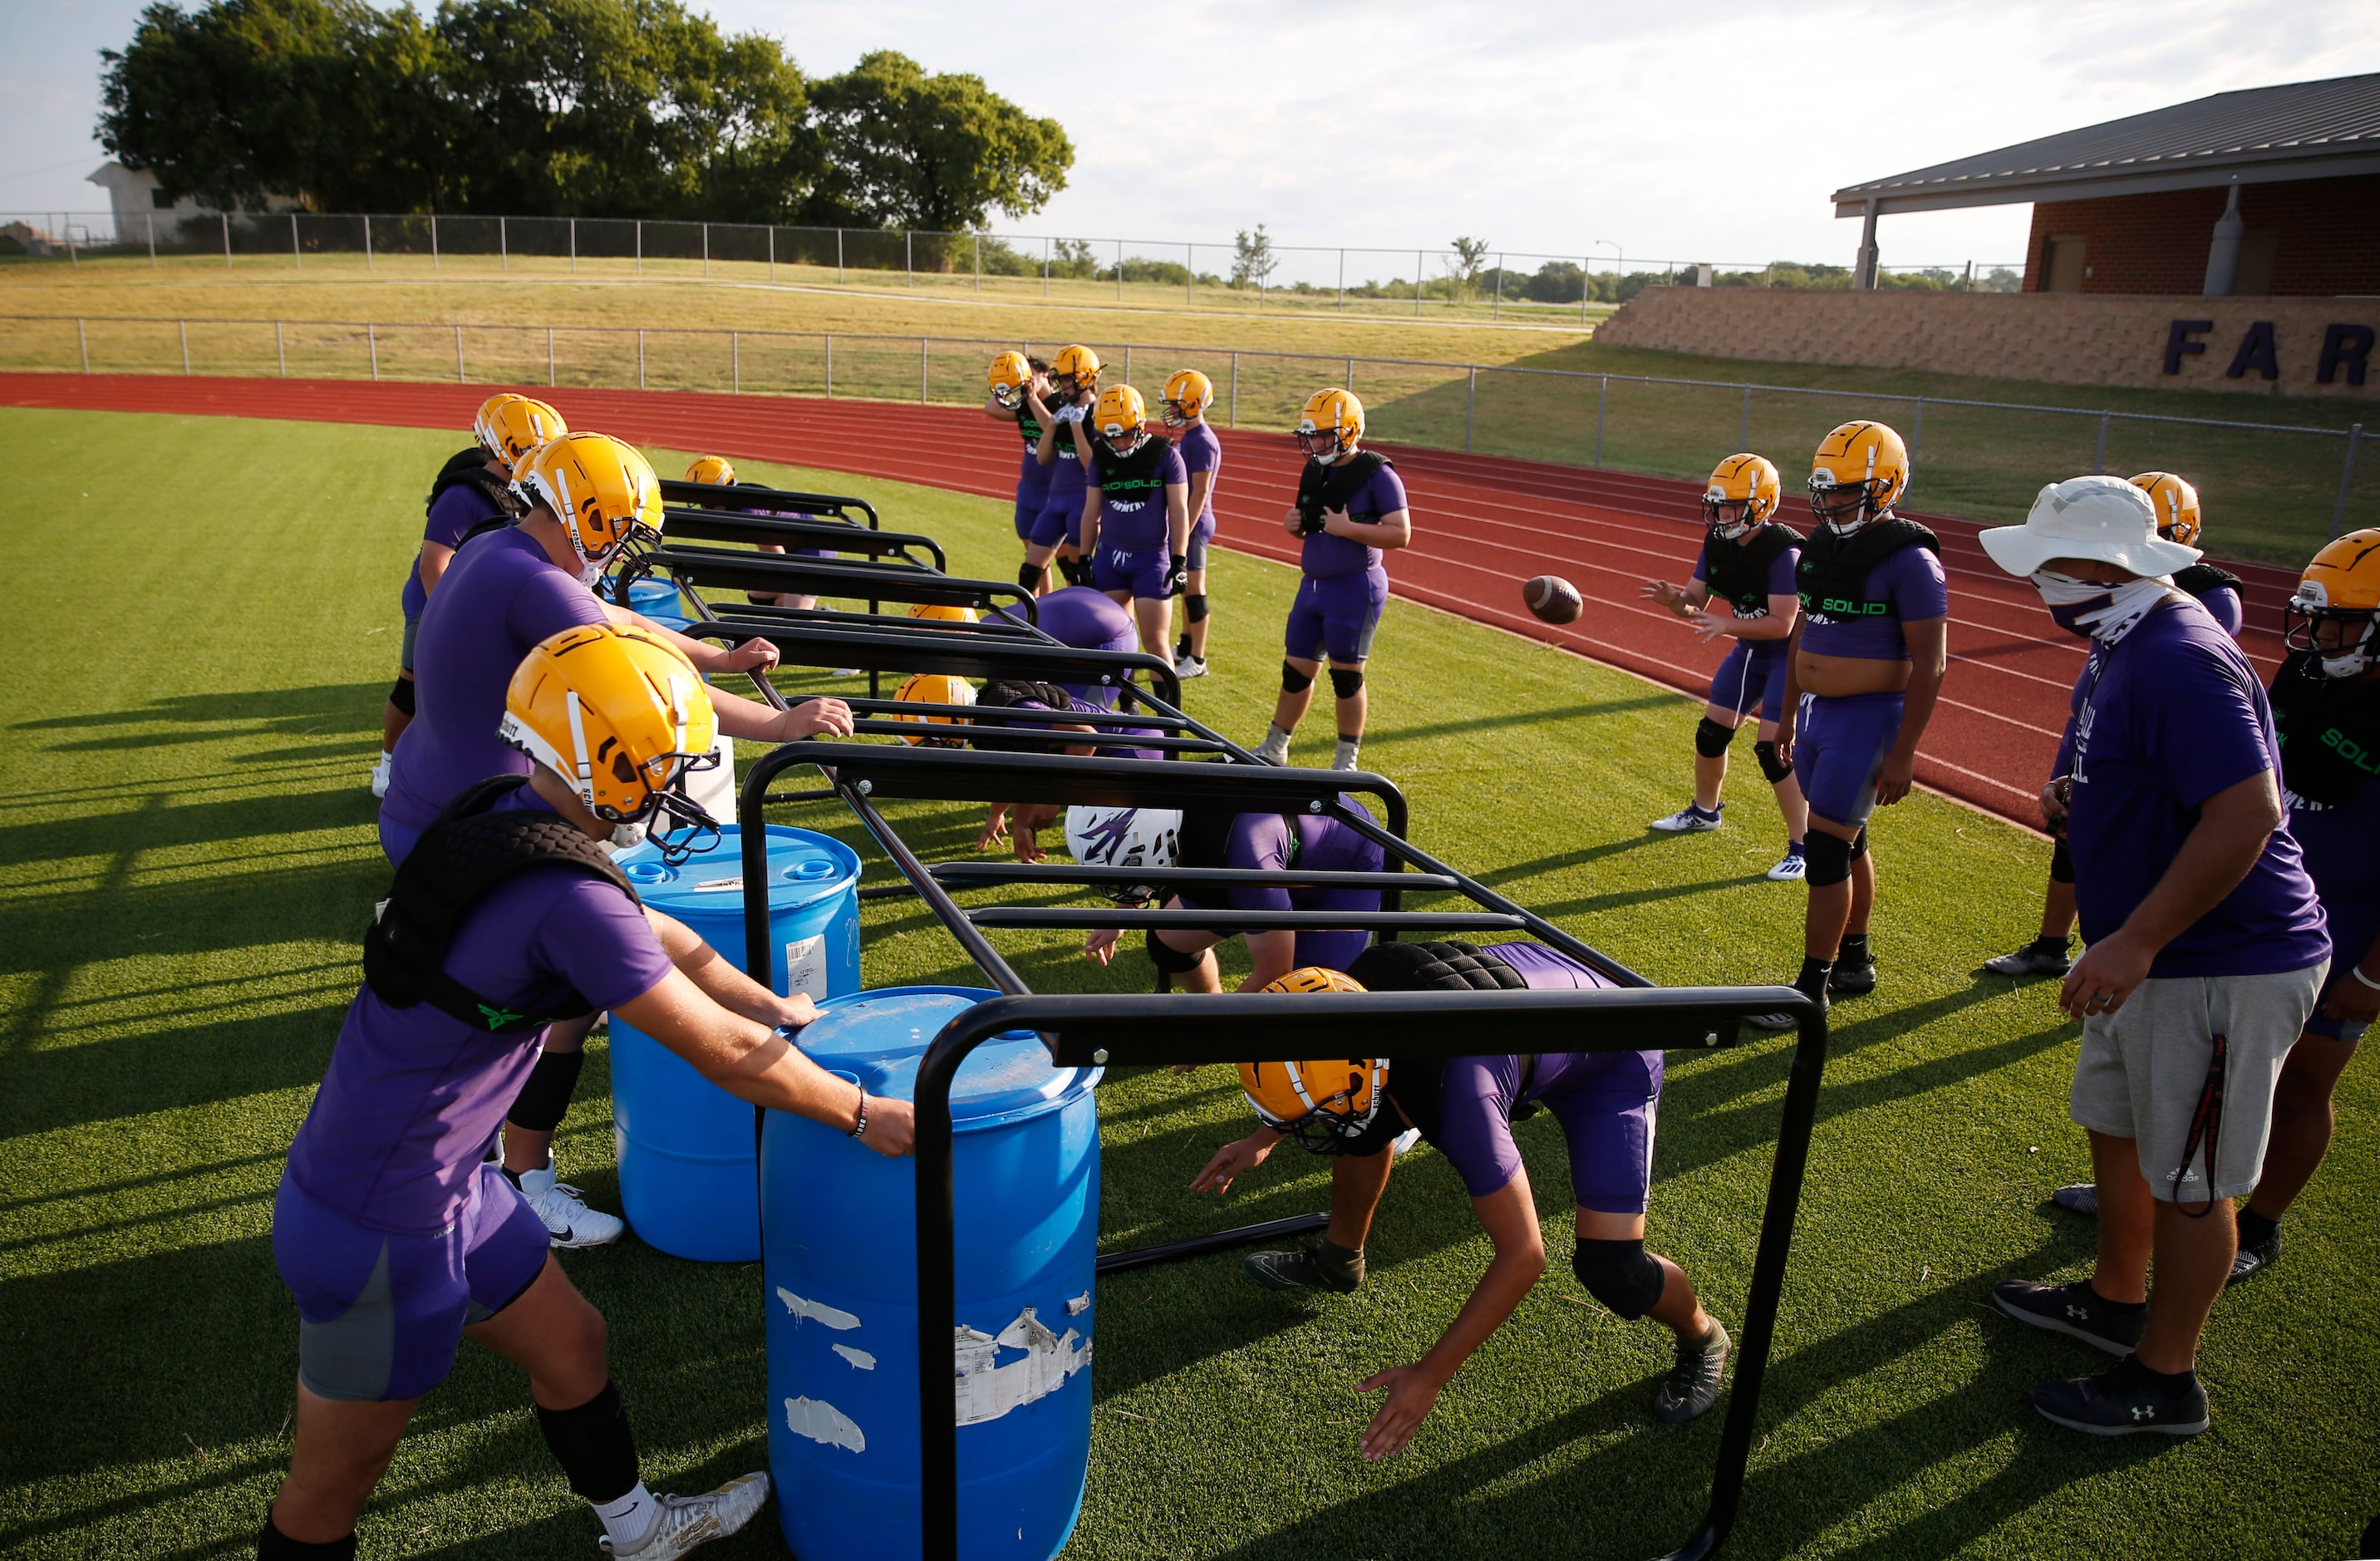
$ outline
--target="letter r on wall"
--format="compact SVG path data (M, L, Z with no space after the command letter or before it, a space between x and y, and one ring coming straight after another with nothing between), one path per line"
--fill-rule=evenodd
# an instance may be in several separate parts
M2367 359L2375 345L2375 331L2372 326L2346 323L2333 323L2326 327L2318 366L2317 384L2335 384L2336 371L2343 365L2347 372L2347 383L2355 387L2366 384Z
M2180 372L2181 360L2186 355L2204 354L2206 346L2192 337L2212 331L2214 324L2213 320L2188 320L2177 319L2170 323L2164 360L2164 373L2176 376Z

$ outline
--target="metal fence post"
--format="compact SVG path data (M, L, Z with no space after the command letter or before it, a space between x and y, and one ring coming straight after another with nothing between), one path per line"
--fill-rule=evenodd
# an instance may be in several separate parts
M1236 404L1240 374L1240 354L1234 350L1231 356L1230 391L1227 410L1227 427L1236 428Z
M1123 298L1123 248L1121 238L1116 243L1117 258L1115 270L1116 296L1120 302Z
M90 359L85 321L79 317L76 320L82 372L87 374L91 372ZM276 337L278 337L278 325L276 322Z
M1345 300L1345 284L1344 280L1345 263L1345 250L1342 247L1339 252L1337 296L1336 307L1343 311Z
M576 221L575 216L568 220L568 238L570 272L574 275L577 268Z
M767 228L768 238L768 250L769 280L772 286L775 279L776 262L774 240L774 224L770 224Z
M645 331L639 327L636 332L638 351L638 388L642 391L646 386L646 356Z
M920 404L926 404L929 399L929 337L920 336Z
M1467 455L1472 451L1477 370L1475 365L1468 369L1466 389L1465 427L1463 450Z
M1910 448L1911 466L1914 467L1922 452L1922 443L1925 410L1925 397L1921 396L1915 398L1915 407Z
M837 263L837 278L838 286L844 285L845 280L844 270L844 230L838 228L836 232Z
M1423 251L1417 251L1415 286L1415 317L1418 320L1421 311L1422 285L1422 275L1424 261Z
M1051 239L1045 235L1045 253L1043 280L1044 286L1043 291L1045 299L1049 296L1051 258Z
M1593 291L1592 270L1592 257L1586 257L1582 262L1582 281L1581 323L1585 325L1589 319L1589 308Z
M152 212L145 214L147 218L147 238L149 259L153 270L158 264L155 249L154 216Z
M1195 304L1195 245L1185 243L1185 308Z
M1748 383L1742 386L1743 393L1740 422L1739 450L1749 452L1750 447L1749 425L1754 387Z
M227 213L219 213L222 230L223 250L226 269L232 266L232 253Z
M370 356L370 378L376 384L379 379L377 354L376 323L367 323L368 350ZM187 351L186 353L186 372L187 371Z
M555 341L554 329L549 325L545 330L548 364L549 388L557 384L556 372Z
M974 235L973 250L974 290L979 294L981 290L982 276L981 257L981 234Z
M2094 470L2094 474L2104 474L2106 468L2106 457L2109 418L2108 412L2103 410L2099 417Z
M1345 360L1345 377L1342 386L1352 393L1354 376L1354 372L1355 360L1352 356Z
M1128 384L1133 377L1132 368L1133 364L1133 348L1128 343L1125 348L1124 367L1123 378Z
M433 271L441 269L441 262L436 213L430 214L430 230L432 250Z
M1494 294L1494 303L1490 319L1500 320L1501 284L1506 266L1506 256L1500 251Z
M905 229L905 286L914 287L914 231Z
M508 273L509 267L508 231L508 217L500 215L499 220L500 252L500 270Z
M826 398L832 398L833 393L832 386L832 336L831 333L823 336L824 349L823 359L824 364L824 394Z
M374 264L370 231L370 218L368 213L363 216L363 228L364 250L366 255L368 271L374 270Z
M302 268L302 253L297 212L293 209L289 214L293 251L293 268Z
M454 327L455 348L458 384L467 383L463 342L463 327L458 323Z
M1609 374L1599 376L1594 463L1597 469L1603 468L1607 401L1608 403Z
M2341 532L2352 482L2357 450L2363 425L2359 422L2351 425L2348 433L2347 446L2330 530L2331 539L2335 540Z
M740 331L731 331L731 385L733 394L740 395Z
M702 245L702 277L707 280L710 274L710 248L709 244L710 224L706 222L701 225Z
M636 274L641 276L642 254L641 236L642 230L642 220L638 218L635 225L635 262Z
M191 372L187 329L187 320L177 321L177 327L183 372L187 377Z

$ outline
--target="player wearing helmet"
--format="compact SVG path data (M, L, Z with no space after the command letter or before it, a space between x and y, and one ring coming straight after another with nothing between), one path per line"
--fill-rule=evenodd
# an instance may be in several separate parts
M1086 718L1078 723L1013 723L1015 731L1124 738L1123 742L1041 743L992 735L980 728L999 724L996 715L979 718L972 744L981 750L1064 753L1075 756L1155 761L1164 758L1161 750L1132 745L1132 738L1159 735L1154 729L1113 718L1108 708L1052 683L996 678L986 683L974 701L987 710L1010 709L1031 712L1070 713ZM1008 839L1013 823L1014 856L1025 863L1039 862L1048 855L1038 845L1038 833L1060 823L1063 811L1052 804L1015 804L992 802L976 845L977 851L989 851Z
M1623 1321L1651 1316L1676 1335L1675 1363L1652 1399L1656 1416L1673 1423L1693 1420L1716 1402L1731 1343L1679 1265L1645 1249L1652 1143L1663 1076L1662 1054L1649 1051L1473 1056L1401 1063L1377 1058L1242 1066L1242 1083L1262 1124L1251 1136L1220 1149L1191 1186L1220 1193L1265 1160L1284 1137L1333 1157L1330 1224L1320 1244L1302 1251L1253 1253L1243 1267L1269 1288L1353 1292L1364 1279L1363 1246L1390 1177L1400 1130L1413 1129L1438 1149L1463 1183L1495 1254L1468 1301L1420 1360L1371 1374L1357 1388L1388 1394L1358 1441L1366 1460L1388 1458L1408 1444L1449 1380L1519 1305L1543 1274L1548 1261L1527 1171L1513 1138L1512 1123L1544 1109L1555 1117L1565 1139L1575 1208L1572 1270L1585 1290ZM1551 950L1526 943L1478 947L1450 942L1378 944L1362 954L1349 973L1364 991L1604 986L1593 972Z
M1012 521L1019 542L1029 544L1034 526L1047 501L1052 470L1036 457L1044 427L1027 404L1028 392L1045 400L1050 394L1048 362L1018 351L1005 351L994 357L988 368L989 391L984 406L985 414L997 421L1012 424L1022 437L1023 448Z
M1315 814L1237 813L1196 809L1184 813L1172 841L1155 849L1148 865L1240 869L1265 872L1381 872L1385 858L1379 843L1342 820ZM1346 969L1371 941L1364 931L1251 931L1245 934L1252 970L1237 990L1256 991L1296 968ZM1178 895L1166 901L1166 909L1377 912L1381 896L1378 889L1265 886ZM1146 949L1156 968L1194 992L1220 992L1220 974L1213 950L1231 933L1196 929L1149 929ZM1069 818L1069 847L1085 865L1104 865L1112 859L1101 847L1100 819L1133 810L1082 809L1083 819ZM1086 938L1085 956L1104 966L1111 960L1121 932L1105 928ZM1351 798L1342 798L1368 819L1372 814Z
M642 454L609 436L581 433L554 441L532 453L518 485L533 506L516 525L469 540L460 550L424 613L418 656L419 714L400 741L379 821L383 852L399 867L419 835L456 795L492 775L528 774L529 761L499 735L508 681L531 648L563 629L608 622L637 625L674 646L700 671L731 673L775 665L774 647L756 640L732 651L680 636L626 609L600 602L589 587L624 551L658 533L663 520L658 481ZM518 1104L504 1142L504 1169L520 1181L560 1245L584 1246L615 1239L623 1228L617 1217L588 1209L555 1175L549 1150L577 1082L588 1020L555 1025ZM808 700L783 713L721 690L710 695L719 728L732 736L777 742L851 731L850 711L838 700Z
M1190 526L1187 475L1181 457L1171 443L1148 433L1142 396L1127 384L1102 389L1090 417L1074 425L1072 433L1087 474L1087 501L1080 542L1085 555L1093 560L1093 586L1134 612L1142 650L1171 664L1172 600L1185 588Z
M1694 798L1689 807L1653 823L1654 829L1683 833L1720 827L1729 745L1748 711L1759 709L1755 754L1783 816L1789 836L1786 856L1767 873L1772 881L1798 881L1803 876L1807 807L1790 766L1778 755L1775 738L1784 701L1786 645L1799 615L1795 580L1801 534L1773 519L1782 492L1775 466L1755 454L1727 457L1713 471L1703 500L1707 536L1691 579L1682 589L1655 579L1640 593L1687 622L1706 642L1725 637L1734 641L1713 678L1705 714L1695 733Z
M1077 345L1062 348L1051 360L1044 389L1039 383L1028 383L1024 391L1025 411L1041 431L1035 445L1035 459L1049 475L1048 496L1026 538L1026 563L1020 567L1019 583L1038 593L1048 590L1050 567L1054 559L1070 585L1088 583L1088 567L1082 560L1081 532L1087 518L1087 477L1079 444L1069 429L1089 415L1096 402L1101 364L1094 351Z
M2072 860L2064 835L2064 804L2052 794L2044 817L2054 842L2040 931L2035 940L2014 952L1987 960L1983 969L1992 973L2014 977L2064 975L2071 965L2071 937L2076 921ZM2132 476L2131 482L2149 494L2157 515L2156 535L2168 541L2196 548L2204 530L2199 495L2192 484L2171 473L2154 471ZM2243 623L2242 583L2239 578L2202 559L2173 572L2174 587L2196 598L2236 641ZM2055 775L2064 776L2070 748L2070 733L2055 764Z
M430 491L423 538L400 595L404 619L398 674L383 712L383 748L370 775L374 798L386 795L394 749L417 710L414 668L419 621L426 603L463 540L481 529L510 522L524 507L510 487L516 463L537 445L568 432L561 414L543 402L506 391L485 400L474 420L474 444L447 460Z
M1207 578L1207 555L1217 527L1211 502L1221 462L1220 442L1204 416L1213 401L1213 386L1208 376L1195 370L1181 370L1169 376L1161 392L1160 406L1162 421L1172 432L1188 478L1187 507L1193 518L1186 560L1184 634L1173 656L1178 677L1186 679L1207 675L1206 651L1210 614Z
M1912 787L1917 750L1934 709L1946 670L1948 583L1933 532L1891 512L1910 482L1910 462L1900 436L1882 423L1861 421L1840 425L1817 446L1809 481L1810 506L1818 524L1804 543L1795 575L1802 612L1789 642L1785 699L1777 729L1777 754L1791 766L1807 803L1805 955L1793 984L1817 1001L1871 992L1877 982L1868 934L1876 884L1865 824L1874 808L1897 803ZM1767 1029L1791 1029L1793 1018L1782 1012L1753 1019Z
M1303 580L1287 621L1281 689L1271 726L1255 752L1270 762L1286 764L1291 737L1311 703L1313 682L1327 654L1336 702L1338 743L1331 768L1354 770L1367 713L1364 669L1389 591L1382 553L1410 543L1411 516L1405 487L1387 457L1359 448L1365 427L1364 408L1351 391L1331 387L1310 396L1300 415L1295 435L1305 457L1295 506L1284 515L1284 530L1302 540Z
M808 995L779 996L747 978L680 922L647 909L599 847L625 823L667 826L687 809L683 782L714 720L699 674L674 648L638 628L598 624L566 629L534 646L509 679L501 708L504 740L517 749L528 771L469 788L422 836L365 944L365 982L347 1009L324 1077L292 1145L273 1210L273 1257L300 1314L293 1453L256 1548L262 1559L355 1555L355 1525L422 1397L446 1377L466 1337L526 1370L539 1429L575 1492L596 1509L608 1553L669 1561L747 1524L767 1499L769 1477L751 1473L697 1497L657 1496L643 1484L630 1424L606 1363L606 1323L558 1266L541 1219L483 1156L536 1064L552 1016L611 1007L738 1098L850 1130L882 1155L910 1152L909 1103L870 1096L813 1065L789 1040L817 1011Z

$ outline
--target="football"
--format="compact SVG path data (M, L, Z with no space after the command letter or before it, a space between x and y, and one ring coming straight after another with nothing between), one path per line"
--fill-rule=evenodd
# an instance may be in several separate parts
M1531 613L1541 620L1550 624L1564 625L1577 621L1583 611L1583 598L1575 587L1560 576L1541 575L1526 581L1523 587L1524 601Z

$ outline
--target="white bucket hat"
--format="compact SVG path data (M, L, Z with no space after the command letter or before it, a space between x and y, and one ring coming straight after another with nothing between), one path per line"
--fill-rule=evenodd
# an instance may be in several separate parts
M2052 558L2080 558L2106 562L2143 577L2163 577L2200 559L2201 550L2158 538L2156 508L2147 494L2129 482L2110 475L2076 477L2041 489L2023 525L1985 530L1978 540L1994 562L2011 575L2030 577Z

